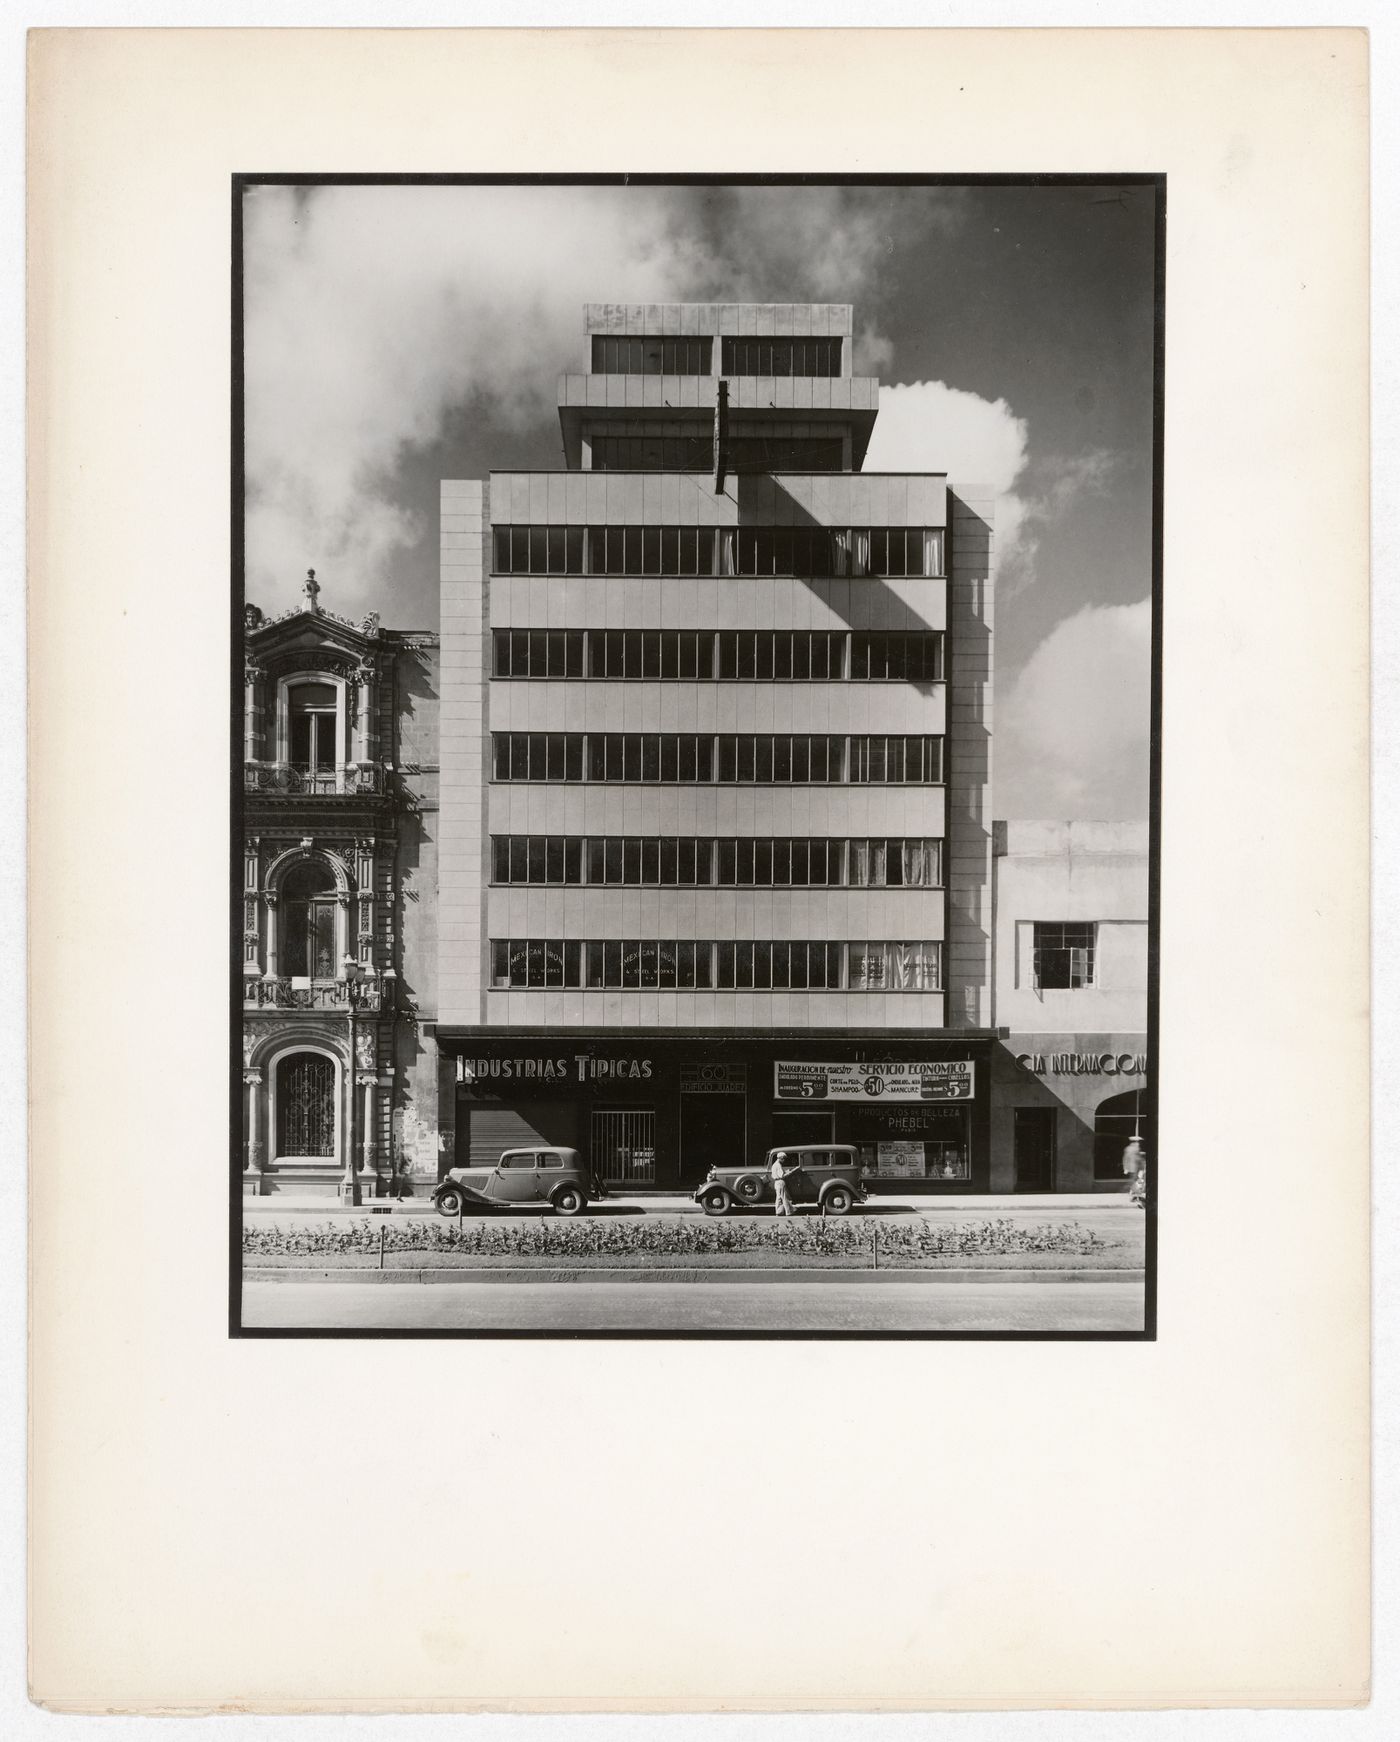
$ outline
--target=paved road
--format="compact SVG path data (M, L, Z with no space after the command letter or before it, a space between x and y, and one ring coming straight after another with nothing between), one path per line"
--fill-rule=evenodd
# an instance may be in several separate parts
M354 1284L248 1284L244 1291L244 1325L250 1328L377 1329L693 1330L1131 1331L1141 1329L1143 1298L1141 1282L975 1284L941 1281L912 1283L716 1284L635 1283L366 1285Z
M875 1196L854 1212L856 1216L885 1217L916 1214L932 1220L968 1220L1007 1219L1037 1223L1064 1220L1141 1229L1144 1215L1121 1195L1096 1197L1024 1197L1006 1196L946 1199ZM333 1201L313 1205L270 1198L244 1201L245 1219L253 1226L321 1224L345 1216L381 1220L383 1212L367 1207L346 1211ZM647 1217L704 1216L703 1208L688 1197L637 1198L618 1195L592 1206L588 1214L595 1217ZM408 1201L391 1205L389 1215L436 1218L431 1203ZM529 1217L553 1214L544 1206L523 1206L494 1214ZM772 1218L771 1208L749 1213Z

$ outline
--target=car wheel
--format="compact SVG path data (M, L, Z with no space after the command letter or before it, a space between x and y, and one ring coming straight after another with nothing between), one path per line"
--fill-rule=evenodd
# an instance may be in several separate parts
M454 1218L458 1217L462 1210L463 1202L461 1193L452 1187L438 1193L436 1201L438 1212L445 1217Z
M850 1210L853 1200L851 1192L845 1186L835 1186L829 1190L823 1202L823 1206L828 1214L844 1215Z
M586 1199L578 1188L571 1186L565 1186L558 1191L553 1200L554 1208L559 1215L570 1216L580 1213L586 1206Z
M745 1175L736 1180L735 1189L737 1196L749 1205L757 1204L763 1197L763 1185L761 1179L752 1175Z
M705 1194L702 1200L702 1205L706 1214L710 1216L722 1216L726 1214L729 1208L729 1200L727 1194L722 1191L717 1190Z

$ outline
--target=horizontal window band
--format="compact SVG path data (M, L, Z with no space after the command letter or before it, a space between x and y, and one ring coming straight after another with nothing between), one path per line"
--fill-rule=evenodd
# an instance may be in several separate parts
M491 836L491 886L501 888L539 887L618 888L713 888L905 890L943 892L943 841L941 837L671 836L495 834Z
M944 683L944 634L941 630L678 629L540 628L495 627L492 631L492 678L505 681L524 678L587 681L887 682Z
M856 735L822 734L562 733L492 732L491 779L500 782L787 785L941 785L944 781L944 739L938 734Z
M692 526L511 523L496 523L492 529L493 569L498 576L528 574L685 577L905 578L942 577L944 568L944 530L940 527Z
M489 945L492 990L696 990L942 992L942 941L871 940L810 943L787 940L492 938Z

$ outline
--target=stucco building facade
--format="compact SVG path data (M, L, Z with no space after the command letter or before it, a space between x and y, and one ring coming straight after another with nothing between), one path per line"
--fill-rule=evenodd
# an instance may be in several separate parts
M1128 1187L1121 1160L1129 1138L1140 1134L1152 1152L1148 1068L1149 870L1147 825L1136 823L999 821L994 824L994 1019L1001 1034L992 1057L991 1189L999 1191L1123 1191Z

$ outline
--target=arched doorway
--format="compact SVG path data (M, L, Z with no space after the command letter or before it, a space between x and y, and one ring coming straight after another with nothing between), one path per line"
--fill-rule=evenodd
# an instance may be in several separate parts
M1145 1090L1138 1089L1111 1096L1099 1103L1095 1111L1094 1128L1094 1181L1128 1183L1122 1167L1123 1151L1134 1135L1145 1135Z
M275 1139L277 1159L335 1160L337 1147L337 1072L333 1059L324 1053L300 1050L283 1055L275 1066Z

